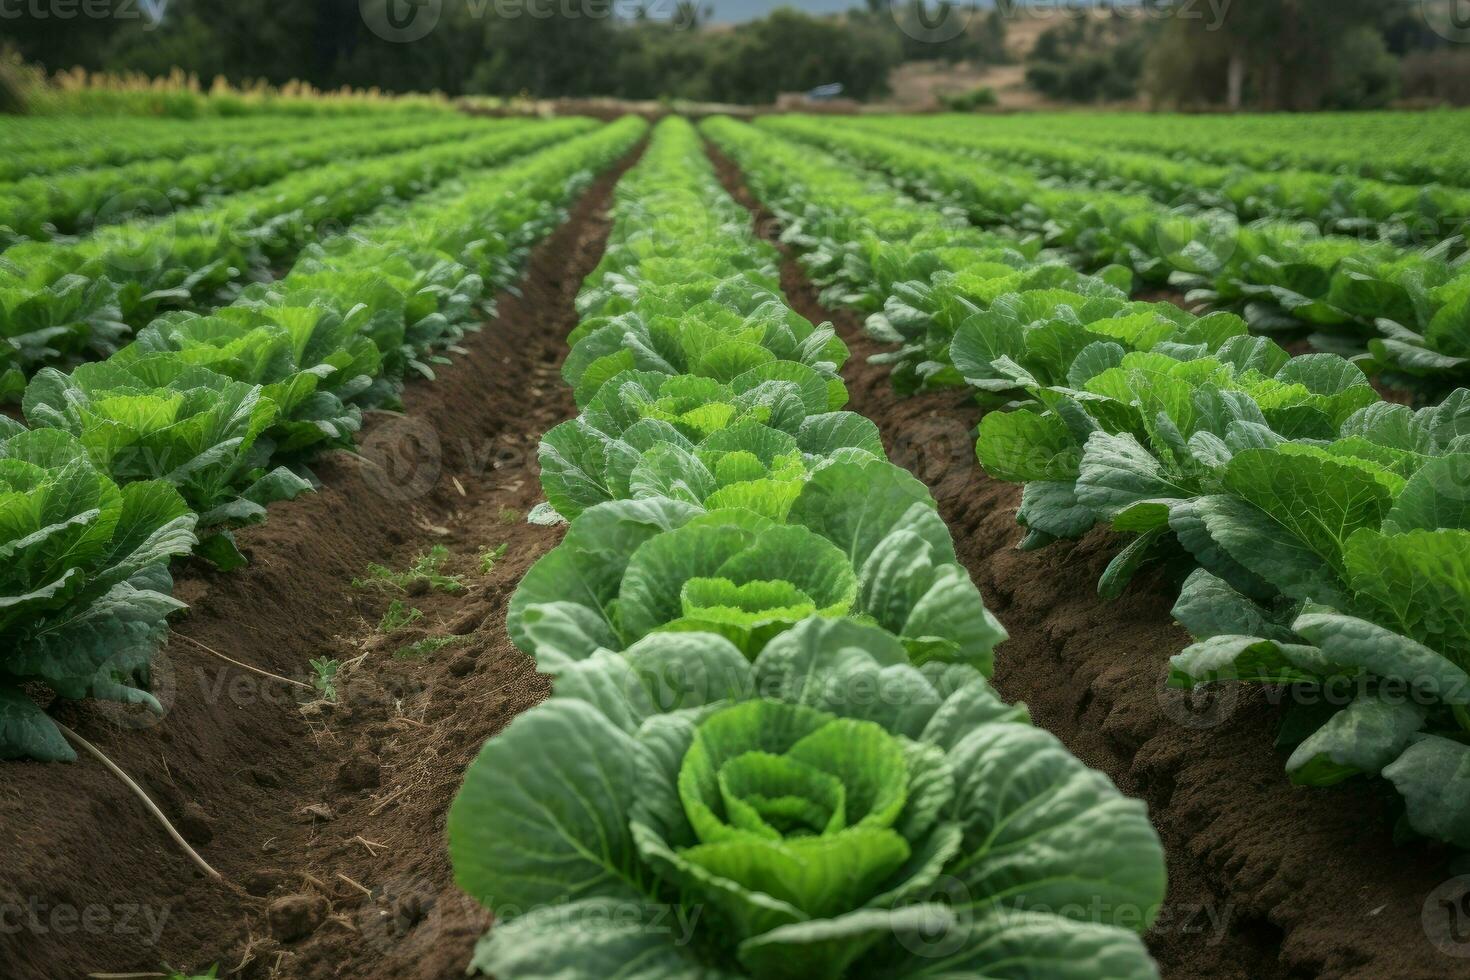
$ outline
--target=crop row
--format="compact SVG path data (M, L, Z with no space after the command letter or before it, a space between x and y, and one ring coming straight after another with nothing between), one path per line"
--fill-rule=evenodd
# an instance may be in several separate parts
M81 117L73 115L8 115L0 119L0 133L17 155L58 150L86 151L94 144L102 142L94 134L123 140L129 132L160 140L168 140L190 134L203 139L223 138L233 130L248 138L258 130L289 122L285 116L248 118L191 120L137 116L114 116Z
M955 559L951 537L924 485L885 459L875 426L842 408L848 395L836 372L848 353L829 325L815 326L787 306L779 290L779 255L751 233L748 213L722 191L691 125L676 118L659 124L645 158L619 183L610 247L578 297L579 322L563 372L581 412L546 435L540 454L548 501L571 522L563 542L530 569L510 603L510 635L553 680L554 695L485 744L450 814L449 835L458 883L496 912L497 924L479 947L472 966L501 977L640 975L798 977L992 976L1001 972L1079 978L1155 976L1139 937L1163 897L1162 851L1143 810L996 696L987 683L994 646L1006 636Z
M106 227L75 243L27 241L0 254L0 396L15 396L25 377L44 365L67 365L87 357L107 356L162 309L215 305L248 280L269 279L272 266L290 259L303 246L384 205L420 193L463 170L494 165L592 128L588 119L494 125L479 136L361 160L335 163L159 219L134 221Z
M95 226L129 219L138 211L148 212L184 206L208 195L239 191L265 184L307 168L359 157L373 156L480 135L493 126L463 118L431 118L430 122L395 116L368 124L359 117L346 117L342 122L306 124L294 121L278 129L262 133L262 141L243 140L195 154L65 174L34 177L0 187L0 249L25 239L48 240L59 235L84 233Z
M1191 300L1241 309L1257 332L1288 332L1317 327L1316 347L1360 357L1365 370L1435 399L1470 376L1470 276L1440 250L1415 251L1344 237L1324 237L1309 226L1267 221L1243 225L1227 213L1174 210L1141 195L1049 189L1035 179L989 172L968 157L842 125L814 125L813 120L787 117L762 120L772 131L827 148L891 176L920 197L959 207L978 225L1001 229L1011 238L1036 238L1093 270L1116 262L1151 284L1191 288Z
M917 196L959 207L977 224L1004 230L1012 237L1031 236L1060 249L1090 269L1120 264L1148 283L1191 289L1190 299L1241 309L1255 330L1268 333L1315 328L1317 346L1345 353L1369 352L1364 368L1437 398L1470 375L1470 277L1440 249L1423 252L1341 236L1325 236L1305 225L1265 221L1243 226L1228 213L1173 210L1145 196L1052 188L1031 176L990 172L968 157L848 126L800 117L768 117L759 124L782 135L834 149L858 163L885 172Z
M147 690L150 658L167 631L166 616L182 607L170 594L169 559L192 551L228 569L244 561L228 529L264 519L266 505L310 489L305 463L323 449L349 446L365 408L393 403L404 376L414 371L431 374L430 364L476 324L487 290L508 284L529 245L561 221L566 203L588 177L628 151L645 127L631 119L568 138L591 125L552 127L559 144L498 169L468 172L460 182L307 249L282 280L251 286L232 305L205 316L176 312L157 319L112 357L65 372L47 367L30 382L23 401L26 424L0 418L0 625L0 758L71 759L71 750L22 685L40 681L60 698L89 697L159 707Z
M1055 264L1026 265L1011 254L955 236L941 249L945 216L884 195L842 164L753 127L723 119L706 122L707 133L739 162L756 194L781 217L827 299L886 308L869 322L881 339L909 342L893 357L906 387L948 371L976 387L993 407L980 424L976 453L989 476L1025 484L1019 516L1028 550L1102 526L1135 536L1106 570L1098 590L1113 596L1149 561L1189 571L1173 614L1199 641L1172 660L1172 682L1181 687L1229 680L1285 685L1293 692L1281 741L1294 749L1286 768L1297 783L1322 787L1356 776L1384 776L1402 797L1409 826L1424 835L1470 846L1470 623L1470 392L1456 389L1439 406L1417 410L1383 402L1354 363L1325 352L1293 357L1228 312L1196 317L1168 304L1131 302L1124 282L1088 276Z
M220 75L205 89L195 78L175 69L166 76L153 77L135 72L111 73L75 68L53 77L54 85L32 88L27 97L27 111L40 122L53 119L86 120L89 125L95 120L206 121L217 119L248 120L262 116L275 119L300 118L333 119L348 115L371 116L382 119L399 114L449 113L456 108L443 94L391 95L371 88L322 90L295 80L278 88L254 80L245 88L234 88Z
M1465 164L1470 143L1470 112L1445 110L1431 113L1332 113L1206 116L1112 113L1093 115L1071 113L1064 115L1036 114L986 118L985 127L999 134L1059 140L1112 149L1126 148L1168 155L1183 162L1197 161L1262 170L1304 170L1359 176L1412 185L1440 183L1456 187L1470 187L1470 165Z
M34 176L205 152L244 142L259 146L288 141L306 130L304 124L335 129L335 120L302 120L261 116L223 120L159 120L142 118L92 119L82 122L72 116L58 118L12 116L0 118L0 137L10 150L0 162L0 181L13 181ZM375 121L354 117L356 123Z
M1470 224L1470 189L1430 185L1394 184L1363 177L1298 170L1260 170L1176 160L1154 154L1067 143L1050 138L998 134L971 119L950 117L917 121L902 117L865 117L854 122L859 128L965 151L993 172L1029 172L1079 183L1078 189L1141 193L1169 205L1224 208L1246 221L1263 218L1310 221L1324 232L1432 244L1465 233Z

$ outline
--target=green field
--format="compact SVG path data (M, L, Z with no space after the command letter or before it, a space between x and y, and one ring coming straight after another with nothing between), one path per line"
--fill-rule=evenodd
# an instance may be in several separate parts
M25 857L22 892L54 877L93 899L116 886L71 863L111 859L40 842L51 826L25 800L62 797L96 741L196 828L184 796L230 834L185 836L212 865L278 903L288 872L356 934L384 899L363 851L466 916L439 942L398 947L432 912L337 956L361 976L477 970L498 977L1041 977L1077 980L1213 974L1237 950L1180 952L1167 929L1198 877L1230 902L1285 902L1278 885L1242 883L1203 812L1257 828L1285 818L1338 865L1299 872L1309 914L1280 912L1282 934L1317 928L1333 889L1383 889L1385 914L1352 941L1365 969L1449 970L1422 899L1470 844L1470 148L1470 112L1290 116L765 114L755 118L486 118L416 107L178 119L0 116L0 760L1 811ZM111 940L86 953L92 969L224 962L243 947L213 920L191 919L150 950ZM307 694L249 707L279 738L237 732L240 707L174 679L208 668L294 685ZM79 954L55 935L22 949L0 934L0 975L65 975ZM327 911L301 934L262 911L293 975L312 976ZM1194 689L1251 704L1215 729L1169 713ZM272 821L210 780L269 765ZM427 478L382 445L395 425L435 447ZM189 872L160 836L133 888ZM422 406L434 396L471 422L463 447ZM1231 936L1265 963L1304 965L1243 928ZM474 721L510 684L521 686L495 726ZM1057 663L1054 684L1033 682L1020 652ZM1362 810L1360 831L1340 824L1344 798ZM364 542L340 561L319 540ZM391 856L427 840L432 862ZM354 684L393 693L365 706ZM322 612L289 604L317 588Z

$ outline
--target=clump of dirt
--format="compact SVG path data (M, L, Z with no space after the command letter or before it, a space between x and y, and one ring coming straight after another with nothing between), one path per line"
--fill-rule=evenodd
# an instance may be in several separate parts
M1004 697L1029 704L1036 723L1054 733L1081 759L1109 775L1124 792L1144 800L1166 849L1170 880L1166 905L1146 939L1166 978L1253 980L1307 976L1403 980L1470 976L1470 944L1457 940L1465 920L1453 902L1467 890L1453 885L1444 854L1421 844L1395 845L1393 807L1383 787L1360 781L1327 790L1294 787L1283 773L1284 756L1273 747L1278 710L1262 690L1228 687L1201 698L1166 688L1167 660L1189 641L1169 613L1179 584L1156 574L1141 576L1119 601L1102 600L1095 585L1122 540L1103 530L1029 554L1015 550L1023 534L1015 522L1021 488L987 478L975 461L973 432L982 412L965 391L951 391L901 399L893 393L885 368L867 361L883 348L864 335L859 315L822 308L816 291L788 250L782 270L782 286L794 307L813 322L832 321L854 354L842 373L852 395L849 407L878 423L891 458L929 485L954 536L959 556L1012 637L998 652L995 682ZM733 162L709 147L725 187L751 210L757 229L774 242L780 223L751 196Z
M636 153L585 192L565 225L535 250L520 286L497 297L497 314L436 381L409 386L403 413L374 413L353 456L337 453L317 466L321 491L273 508L268 523L239 535L251 565L227 576L190 564L180 570L177 592L193 606L155 668L167 715L157 722L92 703L62 705L57 716L97 744L138 781L226 880L209 881L177 851L120 785L94 763L0 765L0 825L5 853L0 909L20 930L0 929L0 976L13 980L221 965L221 977L439 977L460 976L490 915L454 888L444 837L445 818L466 767L486 739L547 694L547 682L506 637L507 600L526 569L560 539L561 529L527 524L526 515L540 497L535 451L541 434L576 411L558 370L576 315L572 300L606 244L610 190ZM401 573L426 556L439 579L382 580L369 565ZM336 660L335 701L322 697L312 660ZM284 678L275 681L223 662L205 648Z

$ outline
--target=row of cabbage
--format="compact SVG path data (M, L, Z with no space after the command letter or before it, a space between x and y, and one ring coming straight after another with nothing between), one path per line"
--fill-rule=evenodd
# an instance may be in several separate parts
M1243 225L1228 212L1174 209L1144 195L1053 187L1020 170L1002 173L979 165L973 157L865 128L867 124L796 117L767 117L759 124L778 134L834 149L847 158L890 175L915 196L957 207L978 225L1002 230L1012 237L1038 240L1091 270L1118 263L1148 284L1189 290L1189 299L1241 310L1254 331L1285 334L1312 328L1316 347L1360 358L1366 370L1405 387L1419 388L1432 401L1470 377L1470 277L1445 245L1435 250L1409 250L1386 243L1323 234L1310 224L1264 221Z
M191 120L134 116L106 117L7 115L0 119L0 133L16 155L68 150L78 153L101 152L99 136L109 140L126 138L127 133L135 133L142 137L168 140L187 136L207 140L228 140L231 132L248 136L256 131L290 121L284 116L232 120L218 119ZM7 180L30 172L0 171ZM63 161L63 166L71 166L76 161Z
M430 117L428 121L405 116L393 116L381 121L353 117L324 121L294 121L193 154L138 161L124 165L59 174L46 174L0 185L0 250L22 240L49 240L59 236L83 234L97 226L127 220L138 213L163 212L190 204L207 196L243 190L269 183L311 167L472 137L484 132L491 125L462 117Z
M1267 171L1300 170L1367 177L1391 183L1415 185L1434 183L1470 188L1470 164L1466 164L1470 140L1470 113L1462 110L1409 113L1404 112L1225 115L1220 116L1116 113L1027 114L985 117L986 128L1000 134L1057 139L1110 148L1124 148L1169 156L1184 162L1195 161Z
M943 246L945 216L878 188L832 159L731 120L712 120L706 132L740 164L757 195L780 216L828 300L884 308L868 321L879 339L903 342L927 332L946 337L945 365L920 361L931 344L910 343L891 358L907 387L950 371L978 389L992 409L980 423L977 452L987 474L1025 485L1019 515L1027 550L1104 525L1135 537L1109 566L1098 588L1115 596L1147 562L1166 562L1187 575L1174 615L1199 641L1172 660L1172 682L1181 687L1236 680L1290 686L1282 742L1294 749L1286 766L1293 780L1316 787L1381 773L1401 794L1408 825L1421 834L1470 847L1470 620L1470 392L1458 389L1437 406L1417 411L1381 400L1357 365L1327 352L1293 357L1228 312L1197 318L1171 305L1130 301L1126 282L1087 276L1059 264L1029 266L959 234Z
M156 159L207 152L244 141L259 145L290 140L299 132L294 118L259 116L233 119L187 120L137 118L99 118L6 116L0 119L0 137L9 151L0 162L0 181L13 181L40 175L127 164L137 160ZM332 121L316 120L319 125Z
M994 647L1006 635L955 558L951 537L924 485L885 458L875 426L842 408L848 395L836 372L848 353L829 325L813 326L782 300L777 252L751 234L749 214L722 191L692 126L673 118L659 124L645 158L619 184L610 247L578 297L579 322L563 372L581 413L545 435L540 456L549 509L571 521L564 540L529 571L510 603L510 636L553 680L554 695L486 743L450 813L449 834L457 882L494 911L498 923L478 947L472 967L500 977L975 977L1013 975L1083 978L1155 976L1138 934L1152 920L1165 886L1161 849L1144 811L993 693L987 681Z
M311 488L310 457L328 449L350 446L366 409L394 404L405 377L432 374L432 365L478 322L490 290L509 284L531 244L557 224L576 189L634 145L646 127L632 119L604 127L550 125L559 143L497 169L466 171L460 180L410 204L383 209L341 235L310 246L281 279L248 287L232 305L205 315L177 312L160 317L109 358L71 371L43 368L24 391L25 424L0 417L0 685L0 758L71 759L71 750L23 685L39 682L61 699L95 698L160 708L148 690L150 658L167 632L166 617L182 607L171 595L170 559L193 552L228 569L244 562L230 529L264 519L267 505Z
M484 126L476 135L361 159L336 162L159 218L143 218L101 228L86 238L71 242L24 242L0 253L0 397L15 398L30 375L43 366L64 366L110 354L162 310L209 308L228 301L250 281L266 280L304 246L342 228L373 209L414 196L467 169L486 167L588 130L595 124L583 118L544 122L511 122ZM458 122L449 122L443 133L457 132Z
M1218 165L1096 145L1069 143L1052 135L1017 136L999 132L969 116L916 119L899 117L863 117L863 128L964 150L991 169L1001 173L1034 173L1072 183L1080 189L1100 189L1143 194L1169 205L1227 209L1245 221L1263 218L1309 221L1326 233L1433 246L1445 239L1464 235L1470 224L1470 189L1433 184L1396 184L1353 175L1289 169L1260 170L1239 165Z

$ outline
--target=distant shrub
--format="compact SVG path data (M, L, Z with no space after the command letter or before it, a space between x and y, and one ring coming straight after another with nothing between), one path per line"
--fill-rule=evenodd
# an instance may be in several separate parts
M1049 98L1058 101L1085 103L1124 101L1135 98L1139 90L1148 39L1143 27L1130 21L1114 19L1082 19L1066 22L1044 31L1026 62L1026 81L1029 86Z
M28 112L31 93L39 83L39 72L24 63L18 54L10 50L0 50L0 114L22 114Z
M986 86L980 86L969 91L954 95L944 95L940 97L940 101L947 109L957 112L968 112L983 108L993 107L998 104L998 97L993 88Z
M1323 97L1323 107L1349 110L1383 108L1400 93L1400 63L1390 52L1382 36L1375 29L1363 28L1346 34L1335 51L1330 83Z
M7 65L0 63L0 113L9 114L24 114L26 102L24 91L19 81Z

